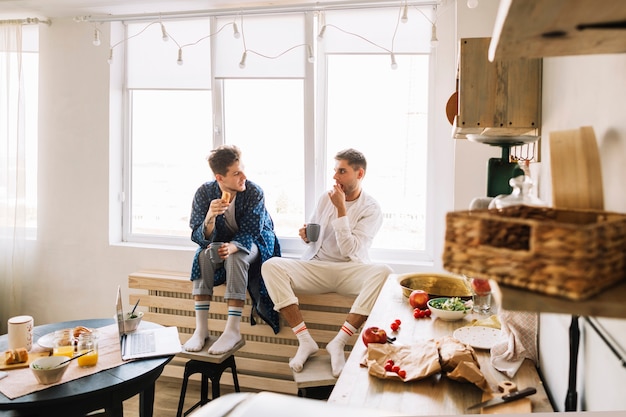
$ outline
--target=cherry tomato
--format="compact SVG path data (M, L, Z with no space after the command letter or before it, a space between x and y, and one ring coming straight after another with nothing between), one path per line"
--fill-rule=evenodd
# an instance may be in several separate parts
M400 367L396 365L395 364L392 368L392 372L397 373L400 369Z
M399 324L396 322L392 322L390 325L390 326L392 330L393 331L397 331L399 328Z
M404 378L406 377L406 371L402 369L399 369L397 373L399 377Z
M385 371L390 372L392 371L393 365L389 363L387 363L384 367Z
M398 324L399 327L401 324L401 320L400 319L396 319L394 322Z
M393 366L395 363L392 359L388 359L386 362L386 364L389 364Z

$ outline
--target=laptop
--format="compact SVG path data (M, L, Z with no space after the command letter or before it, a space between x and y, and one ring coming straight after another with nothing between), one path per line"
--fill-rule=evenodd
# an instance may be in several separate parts
M169 327L162 327L151 329L138 329L132 332L125 332L124 325L124 316L121 290L121 286L118 286L116 305L116 318L118 327L122 359L126 360L146 358L174 355L182 351L177 327L173 326Z

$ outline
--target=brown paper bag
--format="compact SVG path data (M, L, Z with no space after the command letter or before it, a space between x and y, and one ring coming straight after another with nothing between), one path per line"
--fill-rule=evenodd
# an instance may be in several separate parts
M405 382L413 380L419 380L440 372L441 370L437 348L437 343L433 340L426 340L410 345L398 346L391 344L379 344L369 343L364 365L368 367L369 374L382 379L397 379ZM385 371L384 367L388 359L393 360L395 365L406 371L405 377L401 378L397 373Z

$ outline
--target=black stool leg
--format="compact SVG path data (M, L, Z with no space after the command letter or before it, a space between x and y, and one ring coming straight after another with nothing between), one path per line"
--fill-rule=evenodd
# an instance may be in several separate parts
M189 362L188 362L185 367L183 382L182 384L181 391L177 413L177 417L182 417L183 413L184 400L185 398L188 381L190 374L188 370L188 368Z

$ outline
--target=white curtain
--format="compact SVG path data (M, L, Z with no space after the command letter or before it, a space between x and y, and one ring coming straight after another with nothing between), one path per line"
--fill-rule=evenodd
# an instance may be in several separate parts
M10 316L21 314L22 284L24 280L26 241L26 162L25 107L22 62L22 24L4 23L0 25L0 321L0 333L4 334L7 330L7 320Z

